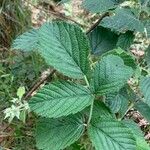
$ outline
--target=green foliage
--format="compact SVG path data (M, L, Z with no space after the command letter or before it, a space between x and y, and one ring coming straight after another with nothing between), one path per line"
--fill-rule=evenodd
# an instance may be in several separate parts
M99 95L104 95L113 92L119 91L126 83L128 79L132 76L133 72L132 68L125 65L124 64L123 60L118 56L112 55L108 55L104 57L97 63L93 73L93 78L92 83L91 83L94 89L94 93L98 94Z
M79 111L83 110L83 109L91 104L94 98L94 97L90 91L81 85L75 84L76 83L61 81L63 82L55 82L45 86L31 99L30 104L31 110L42 116L52 118L57 118L63 116L67 116L67 115L76 113Z
M53 119L46 119L44 118L40 119L37 125L37 130L36 134L37 146L39 149L48 150L58 150L63 149L70 145L79 139L81 135L82 135L85 128L84 123L84 121L82 115L78 114L77 115L71 116L65 117L67 118Z
M106 52L115 48L116 48L116 46L118 39L118 35L112 32L108 29L98 26L99 27L96 27L91 33L90 31L89 38L90 42L92 51L91 53L95 55L100 55Z
M93 1L89 0L84 0L83 5L86 9L91 11L92 12L96 13L97 12L102 12L100 13L108 11L109 9L113 9L113 8L117 7L117 6L120 2L121 1L109 0L97 0Z
M112 149L113 150L127 150L125 149L132 150L136 150L135 141L133 136L129 129L122 124L122 123L117 121L113 119L108 117L106 118L102 117L104 118L96 118L94 121L93 119L89 128L89 135L96 149L97 150L103 149L108 150Z
M100 24L102 26L118 32L125 32L129 30L130 31L135 31L144 32L144 25L138 20L130 9L124 8L119 8L115 10L115 15L113 16L108 17L104 18ZM124 19L121 18L126 18Z
M140 14L142 11L137 15L135 13L135 8L126 7L121 3L125 0L118 1L110 0L98 0L94 1L88 0L84 0L83 5L86 9L96 13L100 13L109 11L108 16L103 18L99 25L97 25L87 36L79 26L62 21L55 21L46 23L37 29L33 29L18 37L14 42L13 49L20 49L26 52L32 51L36 52L44 59L48 66L54 67L58 71L61 73L62 78L68 81L57 79L57 74L53 82L43 86L31 99L29 103L31 109L35 114L39 115L36 131L36 143L38 149L48 150L75 149L81 149L78 143L90 145L90 149L103 150L144 150L142 149L149 150L149 146L144 139L142 134L134 123L124 119L127 112L133 107L140 111L143 116L149 121L150 105L149 93L150 89L150 81L149 77L144 77L140 83L139 90L140 88L142 94L139 93L139 100L134 92L135 88L133 84L138 85L138 81L134 80L141 77L141 70L136 77L137 68L144 70L140 65L137 67L137 59L129 52L130 48L134 41L136 33L140 32L144 34L145 23L144 25ZM146 53L146 57L149 58L149 53ZM146 63L149 64L148 58Z

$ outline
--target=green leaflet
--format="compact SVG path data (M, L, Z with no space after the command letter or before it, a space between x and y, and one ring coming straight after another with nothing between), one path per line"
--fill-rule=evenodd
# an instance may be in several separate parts
M124 8L118 8L117 10L116 8L115 14L114 16L106 17L104 18L100 24L102 26L118 32L123 32L123 33L129 30L129 31L144 32L144 26L142 22L135 17L135 16L130 9ZM124 18L126 19L123 19Z
M45 118L41 119L40 120L37 125L36 138L37 147L40 149L45 150L60 150L65 148L73 143L79 139L83 132L85 128L84 123L84 121L81 115L79 114L73 116L69 116L65 118L53 119L49 119Z
M32 97L29 103L31 110L40 115L44 117L53 118L57 118L62 116L66 116L70 114L74 114L82 110L86 107L90 105L94 99L94 97L89 90L84 87L85 86L80 85L70 82L64 81L60 82L56 81L58 82L49 83L51 84L45 86L40 90L38 92L35 96Z
M125 65L124 64L123 60L118 56L112 55L106 55L108 56L104 56L96 65L93 74L93 79L91 83L91 85L94 89L95 93L99 95L104 95L110 93L119 91L127 82L128 79L132 76L133 72L132 68Z
M90 34L89 32L89 38L91 46L92 52L92 54L96 55L100 55L106 52L115 48L116 48L117 41L118 39L118 35L108 29L104 28L100 26L96 27Z
M144 102L148 105L150 106L150 77L143 77L145 78L141 79L140 84L140 89L142 93L144 96Z
M125 65L128 66L133 67L131 68L136 69L137 68L137 64L134 62L136 62L134 56L130 53L125 51L120 48L119 48L109 51L108 52L103 54L103 56L106 56L111 54L121 57L123 60Z
M30 31L25 33L17 38L14 43L13 46L14 49L21 49L26 51L30 51L36 49L38 49L38 51L45 60L47 64L52 66L58 70L59 71L70 77L79 79L84 78L84 76L89 74L90 70L89 62L88 58L90 47L89 49L89 44L88 40L86 36L78 26L71 24L63 22L55 22L51 23L46 23L40 28L38 30L34 29Z
M112 0L84 0L83 3L83 7L90 11L94 13L101 12L99 13L106 12L110 9L112 9L116 7L117 7L117 6L121 1L122 3L122 0L118 1Z
M148 66L150 69L150 46L149 46L146 51L145 58Z
M129 128L134 136L136 140L136 145L137 149L135 150L150 150L150 148L146 141L145 142L144 136L141 130L137 124L131 120L124 120L123 122L125 126Z
M150 20L148 20L144 22L145 27L146 31L146 34L149 39L150 37ZM150 9L150 8L149 7L149 9Z
M97 150L136 150L135 141L135 140L132 134L129 129L120 122L115 120L115 119L107 117L108 118L103 117L99 117L101 118L94 119L91 123L88 130L88 133L92 142L96 149Z
M47 23L42 26L39 31L39 38L40 36L39 43L40 53L45 59L48 64L53 66L54 67L59 71L70 77L75 78L84 78L84 76L88 74L89 70L89 63L88 59L89 51L89 46L88 41L86 36L78 26L70 24L63 22L56 22L52 23Z
M135 104L135 108L139 111L146 120L150 123L150 108L147 104L142 101L140 101Z
M30 31L26 32L19 36L18 36L16 40L14 40L12 47L14 49L20 49L26 51L31 51L37 49L38 45L38 29L31 29Z
M128 31L125 33L120 35L117 42L117 47L119 47L125 50L128 50L133 42L135 37L134 33L132 31Z
M94 104L93 113L92 114L92 118L107 117L112 117L113 119L113 114L111 113L109 109L103 102L99 101L95 101ZM89 113L89 110L88 111Z

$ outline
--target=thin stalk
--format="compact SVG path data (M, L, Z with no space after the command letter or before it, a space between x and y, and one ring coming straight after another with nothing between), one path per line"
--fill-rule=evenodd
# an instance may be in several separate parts
M91 104L89 117L87 123L87 127L89 125L92 118L93 109L94 105L94 101L93 99Z
M87 122L87 126L88 126L91 120L93 111L94 104L94 100L93 99L91 104L89 117ZM86 83L89 88L90 86L89 82L86 76L84 76L85 80Z

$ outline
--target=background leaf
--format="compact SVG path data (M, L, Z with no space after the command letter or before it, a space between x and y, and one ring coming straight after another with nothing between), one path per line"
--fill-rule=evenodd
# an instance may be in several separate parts
M38 30L36 29L31 29L30 31L26 32L19 36L18 36L16 40L14 40L12 47L14 49L18 49L26 51L31 51L37 49L38 45Z
M118 39L118 35L112 32L108 29L104 28L100 26L96 27L92 32L89 33L90 44L91 43L92 54L96 55L100 55L106 52L115 48L116 48L117 41Z
M135 37L134 33L132 31L128 31L125 33L120 35L117 42L117 47L119 47L123 49L124 50L128 50L133 42Z
M116 5L118 5L120 1L118 2L119 1L109 0L84 0L83 5L83 7L92 12L95 13L99 12L100 13L108 11L109 9L113 9L114 8L118 6Z
M141 79L140 84L140 89L142 93L144 96L144 102L148 105L150 106L150 77L145 77Z
M141 21L137 19L135 15L134 15L130 9L124 8L118 8L117 10L116 8L115 14L114 16L106 17L104 18L100 24L102 26L106 28L108 28L114 31L121 32L125 32L129 30L129 31L144 32L144 26ZM126 19L121 19L124 18Z

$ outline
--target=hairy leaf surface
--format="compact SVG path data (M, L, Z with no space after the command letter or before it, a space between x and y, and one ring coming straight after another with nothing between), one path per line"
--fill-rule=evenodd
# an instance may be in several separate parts
M82 134L84 130L84 124L83 119L81 115L77 114L78 115L71 116L65 117L67 118L53 119L49 119L45 118L41 119L40 120L37 125L36 139L37 145L38 148L44 150L58 150L63 149L70 145L79 139Z
M132 68L125 65L124 64L123 60L118 56L112 55L108 55L106 56L105 56L97 63L93 73L93 77L92 84L91 84L94 88L95 93L100 95L104 95L105 94L119 91L127 82L128 79L132 76L133 72Z
M84 86L73 83L71 82L64 81L60 82L56 82L50 83L50 84L45 86L40 90L38 92L35 96L32 97L29 103L32 111L44 117L53 118L57 118L62 116L66 116L70 114L74 114L82 110L86 107L89 106L94 98L94 97L89 90L84 87Z
M124 32L129 30L130 31L144 32L144 26L142 22L136 18L134 14L131 11L131 10L123 8L118 8L118 10L117 8L114 16L106 17L104 18L100 24L102 26L118 32ZM126 19L123 19L124 18Z
M92 120L91 124L88 130L89 135L92 142L96 149L97 150L128 150L136 150L136 145L135 140L130 130L126 127L120 122L117 121L112 118L106 117L108 118L103 118L105 117L101 118L100 118Z
M89 45L88 40L86 36L78 26L71 24L63 22L54 22L52 23L47 23L43 25L40 29L39 34L40 38L39 36L40 53L45 59L48 64L51 65L59 71L68 76L74 78L84 78L84 76L88 74L89 70L89 63L88 59L89 51Z
M84 7L88 10L94 13L100 12L100 13L108 11L110 9L117 7L117 5L121 2L123 1L121 0L122 1L110 0L84 0L83 4L83 8Z
M36 29L31 29L30 31L26 32L19 36L18 36L16 40L14 40L12 47L14 49L18 49L26 51L31 51L37 49L38 45L38 30Z

